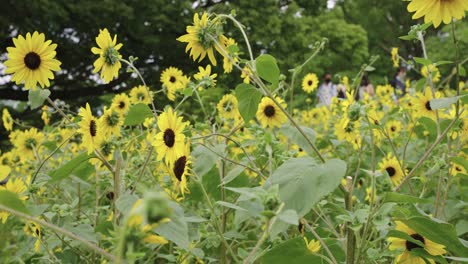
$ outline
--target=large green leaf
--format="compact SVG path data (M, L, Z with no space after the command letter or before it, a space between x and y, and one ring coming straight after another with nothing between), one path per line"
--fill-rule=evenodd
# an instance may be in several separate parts
M311 146L310 145L301 133L295 127L291 126L287 125L289 126L284 126L281 128L281 132L289 138L292 142L296 144L301 148L303 149L310 155L314 152ZM311 128L305 127L301 127L301 128L307 137L310 142L314 143L316 138L316 134L314 130Z
M271 264L285 264L283 263L292 264L317 263L325 263L327 262L317 255L310 252L306 246L304 239L301 237L295 237L297 238L290 239L274 247L270 250L260 257L260 263ZM323 239L336 259L340 264L340 261L344 260L344 254L337 241L329 239ZM322 246L318 253L323 255L327 255ZM308 233L307 235L311 240L312 238Z
M7 207L24 213L28 213L28 211L24 204L19 198L17 194L6 190L0 190L0 204Z
M238 85L235 90L235 94L238 101L238 108L241 115L246 123L252 119L255 115L259 104L262 97L262 95L256 88L251 85L243 83Z
M145 119L152 116L153 115L151 110L148 105L141 103L140 103L131 107L125 119L124 124L125 125L133 126L136 125L143 123Z
M43 105L44 102L51 93L50 90L46 89L40 89L36 88L35 90L31 89L29 90L28 99L31 109L35 109Z
M432 110L440 109L442 108L446 108L450 107L450 105L455 103L459 100L458 99L462 98L466 96L466 94L464 95L451 97L441 98L437 98L430 100L430 106Z
M66 178L71 175L71 173L75 171L77 169L82 170L80 169L85 169L85 167L80 167L83 163L92 158L96 156L93 154L88 154L85 152L79 155L68 162L64 165L57 169L52 171L50 174L52 181L58 181ZM89 172L89 169L85 171ZM78 175L76 176L80 176L82 175Z
M193 167L194 172L201 178L211 170L211 169L221 157L219 156L224 154L225 144L220 144L215 146L210 146L200 145L194 148L192 152L192 157L194 158Z
M432 241L446 246L447 249L452 252L458 257L468 257L468 248L463 245L458 238L454 227L450 224L442 222L437 222L431 219L425 217L418 216L400 220L419 234L427 238Z
M173 242L182 249L189 250L190 246L190 242L188 232L188 227L187 223L185 219L183 210L177 203L170 201L168 206L172 209L173 213L171 217L169 222L163 223L157 226L154 230L156 233Z
M408 195L392 192L388 192L383 195L383 203L395 202L398 203L431 203L432 201L428 199L424 199Z
M279 167L265 183L265 188L277 184L279 185L279 194L280 198L285 204L285 209L292 209L296 211L300 217L308 213L312 207L326 195L332 192L340 183L346 172L346 163L338 159L332 159L323 164L317 164L315 160L309 157L304 157L300 158L293 158L288 160Z
M259 76L263 79L273 84L277 84L279 80L280 71L275 58L272 56L267 54L263 54L256 58L256 70Z

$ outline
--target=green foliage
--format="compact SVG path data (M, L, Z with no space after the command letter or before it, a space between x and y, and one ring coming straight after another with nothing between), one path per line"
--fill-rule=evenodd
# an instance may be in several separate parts
M262 97L262 94L256 88L249 84L243 84L238 85L235 90L235 94L239 102L239 111L245 122L250 121L255 115L257 111L258 105Z
M127 125L132 126L142 124L145 120L147 118L153 116L152 112L148 105L142 103L138 103L140 104L132 105L125 119L124 124Z

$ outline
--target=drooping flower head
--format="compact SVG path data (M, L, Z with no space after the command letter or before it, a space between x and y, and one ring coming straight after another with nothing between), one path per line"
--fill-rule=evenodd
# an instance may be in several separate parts
M93 54L99 55L99 57L94 63L95 68L93 72L96 73L100 71L100 77L107 83L118 77L121 66L120 60L122 57L119 52L119 51L123 45L122 43L117 44L117 35L112 39L110 34L106 27L100 31L100 33L96 38L96 42L99 47L93 47L91 50Z
M413 0L408 4L407 9L410 12L416 12L412 17L414 19L418 19L424 16L424 22L427 23L432 22L436 28L442 23L449 24L452 20L454 18L459 20L463 18L466 10L468 12L468 1L464 0Z
M400 221L396 221L396 230L403 232L410 236L413 239L419 242L419 243L396 237L390 237L387 239L390 243L389 248L391 250L404 250L404 252L396 257L395 263L403 263L422 264L426 263L423 258L422 258L411 252L415 249L422 249L431 255L435 256L442 255L446 253L445 246L436 243L430 240L419 234L415 231ZM429 260L430 263L436 263L432 260Z
M96 149L98 148L103 138L103 134L101 130L101 126L97 118L92 115L91 108L87 102L86 108L81 107L79 113L82 119L79 124L80 128L79 128L78 132L82 134L82 143L85 148L87 148L88 154L92 153Z
M45 35L36 31L33 34L27 33L25 38L21 35L17 38L13 38L14 47L8 47L7 50L9 59L3 63L6 67L5 73L9 74L13 74L12 79L17 85L24 83L26 89L36 89L38 83L43 88L50 86L50 80L54 80L54 75L53 71L59 71L60 69L61 62L55 59L57 44L52 44L51 40L45 41Z
M130 99L131 103L136 104L140 103L147 104L151 104L151 98L148 92L148 88L143 85L139 85L139 86L132 88L132 90L130 92Z
M201 82L203 87L208 87L215 86L216 84L216 80L217 74L215 73L211 74L211 65L207 64L206 68L199 66L199 72L194 75L194 78L199 81Z
M11 131L13 127L13 120L7 108L4 108L3 110L2 117L3 125L6 130L7 131Z
M101 132L102 132L104 136L108 137L113 135L116 136L120 136L120 129L123 124L124 121L121 115L113 108L104 108L104 113L100 118L99 122L101 126Z
M217 41L224 50L225 48L226 38L223 34L222 26L219 20L210 18L206 12L204 12L200 20L198 13L194 14L193 25L186 28L187 34L181 36L176 40L187 43L186 52L190 51L190 56L194 61L198 59L199 62L203 60L207 55L212 65L216 67L217 63L214 53L215 49L221 54L226 53L226 50L222 51L216 43Z
M234 95L230 94L226 94L228 95L224 95L217 105L218 114L222 117L226 119L233 119L239 116L240 114L238 108L238 101L237 99Z
M177 157L174 162L173 162L168 165L168 169L171 175L176 179L175 183L175 187L179 189L181 194L183 195L188 192L187 183L187 177L190 173L189 165L191 164L190 153L190 142L187 142L185 145L183 154Z
M37 154L39 153L39 149L45 138L44 134L36 128L30 128L29 130L21 131L12 141L14 145L21 154L21 159L26 160L32 158L34 159Z

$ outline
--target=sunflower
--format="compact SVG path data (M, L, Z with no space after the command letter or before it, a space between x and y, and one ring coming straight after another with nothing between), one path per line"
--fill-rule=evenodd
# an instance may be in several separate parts
M238 104L238 100L235 96L231 94L226 94L228 95L224 95L217 105L218 114L223 118L228 119L234 119L239 116Z
M423 66L421 70L421 74L425 77L427 78L429 75L429 71L431 74L432 78L432 82L435 83L439 82L440 80L441 75L440 72L437 67L433 64L429 64L428 66Z
M226 48L226 52L229 54L232 59L232 61L228 56L224 56L223 61L223 65L224 73L229 73L231 72L233 68L233 64L238 62L239 58L237 44L235 40L231 38L227 38L225 44Z
M442 23L449 24L453 18L460 20L464 17L465 11L468 11L468 2L465 0L412 0L407 7L408 12L416 12L412 18L414 19L418 19L424 16L424 22L427 23L432 22L436 28Z
M177 157L174 162L168 164L168 169L172 177L173 177L177 180L175 186L175 187L180 189L180 193L183 195L188 192L187 183L187 177L190 173L189 166L191 164L190 155L190 144L188 141L185 145L183 154Z
M174 101L175 99L175 92L181 89L185 88L185 87L187 83L186 81L187 77L185 77L182 71L174 67L169 67L163 71L161 75L160 80L163 85L167 90L168 94L167 95L169 100Z
M34 238L36 238L36 242L34 244L34 248L35 252L39 252L41 247L41 243L42 233L41 226L35 222L29 221L31 222L27 222L23 228L23 229L25 233L26 234Z
M130 107L130 98L125 94L119 94L113 97L111 107L113 109L122 116L126 114L128 111Z
M44 105L41 110L42 110L41 118L46 126L47 125L48 125L50 121L50 116L48 114L48 106Z
M390 121L385 125L386 129L386 131L388 134L390 138L397 138L402 130L402 126L401 122L395 120L391 120L393 121Z
M101 130L101 125L98 119L92 115L92 113L89 104L87 103L85 108L81 107L79 113L82 119L79 124L80 128L79 128L78 132L82 134L82 145L87 148L88 154L92 153L95 149L99 147L100 144L103 139L103 134Z
M7 108L4 108L3 111L2 116L3 124L6 130L7 131L11 131L13 127L13 120Z
M114 35L113 40L107 28L104 28L99 34L96 38L96 42L99 47L93 47L91 50L93 54L99 55L99 57L94 63L94 73L101 71L100 76L103 80L107 83L118 77L121 66L120 60L122 57L118 51L123 45L122 43L117 44L117 35Z
M154 147L156 147L157 155L158 160L165 158L166 163L171 163L176 161L176 159L184 154L184 147L185 135L182 133L186 125L182 120L182 117L178 117L176 112L173 111L172 108L167 108L159 117L157 122L159 127L160 131L151 142Z
M116 136L120 136L120 129L123 124L123 119L121 115L113 108L105 108L104 110L104 114L100 117L99 121L101 133L106 137L108 137L112 135Z
M18 195L20 200L25 200L29 197L25 194L27 187L22 179L18 178L13 178L15 179L9 179L5 185L4 186L0 185L0 190L6 190L10 192L14 193ZM9 215L9 213L0 211L0 217L2 224L6 224L5 223Z
M151 104L151 99L148 93L148 88L142 85L139 85L139 86L132 88L132 90L130 92L130 99L131 103L136 104L140 103L147 104Z
M430 102L433 98L430 88L426 88L426 89L423 95L423 93L419 93L416 95L416 99L414 101L415 105L414 106L415 113L417 117L428 117L434 120L436 120L436 114L437 110L432 109ZM436 92L436 98L440 97L440 93Z
M199 66L199 72L194 75L194 78L199 81L203 84L202 86L208 87L217 85L216 84L216 79L217 75L216 73L212 74L211 73L211 65L207 65L205 69L203 67Z
M317 75L313 73L306 74L302 81L302 89L309 94L314 91L315 91L318 86L318 82L319 83Z
M20 132L15 138L13 142L19 153L21 153L21 159L26 160L35 157L39 152L39 147L43 142L45 138L44 134L35 128L30 129L25 131Z
M391 56L393 64L393 67L398 68L399 66L399 59L400 59L398 55L398 49L397 47L393 47L391 50Z
M413 230L400 221L396 221L396 230L406 233L408 235L413 239L421 243L416 243L401 238L395 237L390 237L387 239L390 243L389 248L391 250L404 250L404 252L396 257L395 263L408 264L424 264L426 263L424 259L415 255L411 255L411 250L419 248L424 250L428 253L433 256L437 256L442 255L446 253L445 246L436 243L424 237ZM428 259L430 263L435 263L432 259Z
M8 47L7 50L9 59L3 63L6 67L5 73L13 75L11 80L16 82L16 84L25 83L25 89L36 89L38 82L41 87L42 88L50 86L50 80L54 79L53 71L59 71L60 69L61 62L55 59L57 44L52 44L51 40L45 41L45 35L36 31L33 34L27 33L25 38L21 35L17 38L13 38L14 47Z
M256 114L257 118L263 127L279 127L287 121L287 116L283 112L274 102L271 98L267 97L263 97L258 107ZM276 99L280 104L283 108L286 108L286 103L280 98L276 96Z
M360 126L360 122L355 122L351 121L347 118L342 118L335 126L335 135L337 136L338 140L344 140L351 143L360 143L355 141L356 139L360 137L360 133L359 130Z
M244 83L249 84L250 82L250 76L252 76L252 72L250 68L247 66L245 66L242 70L241 75L240 77L242 78Z
M187 34L181 36L176 40L187 43L186 52L190 51L190 56L194 61L198 59L201 61L207 56L214 67L218 64L214 55L214 48L221 54L227 52L220 49L219 45L215 45L217 41L225 50L224 44L226 43L226 38L223 34L222 24L217 20L211 20L206 12L204 12L200 20L198 13L194 13L194 21L193 26L187 26L186 30Z
M305 236L304 239L307 249L312 253L317 253L321 248L320 242L315 240L310 240L309 242Z
M467 173L465 167L462 165L455 163L452 162L451 166L449 172L450 170L450 175L455 176L457 176L459 174L465 174ZM0 179L1 181L1 177Z
M394 185L398 185L399 183L402 179L404 175L402 170L396 157L395 157L390 153L389 153L386 158L385 158L378 164L381 172L383 173L386 172Z

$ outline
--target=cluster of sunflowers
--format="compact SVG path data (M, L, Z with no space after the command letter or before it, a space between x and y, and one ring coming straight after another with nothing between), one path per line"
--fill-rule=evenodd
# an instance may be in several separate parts
M242 59L236 41L224 35L223 24L228 20L240 25L232 15L194 15L193 24L186 28L187 33L176 40L187 44L186 51L195 62L207 57L210 63L191 76L172 66L162 72L160 79L162 90L153 92L130 60L124 59L120 53L123 45L105 29L101 29L91 52L99 57L94 61L94 73L99 73L102 80L109 82L116 78L124 64L141 79L142 84L125 93L116 94L109 105L94 108L87 103L77 114L44 97L50 105L41 107L44 129L31 128L20 130L21 122L12 117L6 107L2 112L3 127L8 131L12 149L0 154L0 219L4 225L12 215L26 218L24 234L33 239L36 254L54 256L71 248L83 253L79 247L59 236L57 232L78 240L112 262L164 259L168 262L184 263L214 261L203 253L219 247L222 253L237 262L242 258L247 263L261 257L257 252L273 229L278 218L289 224L298 223L300 232L282 230L283 239L299 236L303 258L332 263L370 261L371 250L386 248L390 251L376 257L381 262L395 256L396 263L423 263L441 259L451 246L433 241L434 236L425 237L417 226L388 218L390 209L381 215L383 224L371 227L374 223L369 220L385 203L381 194L407 190L414 195L414 188L423 192L417 200L427 195L436 196L436 209L449 194L451 184L460 186L466 179L468 124L462 103L439 105L434 104L436 99L457 98L467 87L461 82L456 95L454 90L435 91L434 86L442 78L436 64L424 65L419 72L425 81L421 88L419 81L407 82L408 94L400 94L389 84L377 85L375 97L366 96L357 102L349 77L343 77L342 82L347 91L343 99L333 98L330 106L314 105L309 97L305 106L291 111L284 99L290 93L278 82L286 82L263 74L257 67L249 48L250 61ZM325 200L338 203L345 199L346 207L335 211L352 210L353 219L340 222L347 214L333 222L322 210L330 210L326 202L318 204L312 212L289 220L279 217L284 204L277 192L255 196L280 165L292 159L308 162L314 157L313 163L333 159L346 160L348 175L339 186L344 194L334 194ZM33 32L13 39L14 47L9 47L6 73L12 74L11 80L31 91L49 87L62 63L55 58L57 45L46 39L44 34ZM224 74L237 68L244 83L239 88L251 91L246 98L236 92L223 95L215 107L214 124L185 122L181 105L194 94L205 116L209 115L198 92L216 86L217 73L211 73L218 56L222 56ZM443 1L413 0L408 7L408 11L416 11L415 18L425 16L426 22L433 21L435 26L463 16L460 10L468 10L468 5L463 0ZM430 157L442 140L450 146L442 158L449 163L436 168L449 174L445 189L436 186L432 161L439 161L438 156ZM198 226L206 232L195 236L188 245L181 241L176 227L188 229L187 223L211 221L213 228ZM226 232L230 222L245 223L244 228L264 233L260 239L242 242L242 229ZM301 82L305 94L314 93L320 83L315 73L306 73ZM220 193L219 210L214 206L205 182L211 173L220 178L211 189ZM103 243L93 243L80 238L79 228L92 225ZM24 215L18 208L9 208L3 197L20 200L19 205L37 206L33 216ZM155 94L163 91L169 100L178 104L160 109L155 108ZM73 217L76 206L78 211L73 234L54 224ZM254 200L259 197L264 200L250 205L257 214L240 214L247 210L235 204ZM366 249L367 241L386 238L389 244ZM244 199L227 201L226 190L239 192ZM72 175L77 187L55 184ZM399 64L398 48L393 48L390 55L396 68ZM367 212L366 218L353 227L357 212ZM428 11L434 1L441 4L442 12ZM81 188L95 187L95 196L81 193ZM287 246L287 242L271 240L271 247ZM321 238L328 232L335 237L333 244ZM96 255L82 254L90 262L100 260ZM362 235L358 248L352 233ZM239 180L241 189L225 185ZM324 225L319 236L314 228L317 223ZM195 197L200 192L208 204L198 201ZM148 189L157 189L159 194L143 194ZM264 258L275 249L265 248ZM184 215L181 205L194 215ZM234 210L235 216L230 218L226 210ZM86 205L81 200L94 201L94 205ZM51 124L53 114L59 121ZM200 212L210 220L196 216ZM434 216L439 218L441 213L436 210ZM305 233L304 225L313 236ZM346 244L347 256L342 255ZM174 243L178 248L174 254Z

